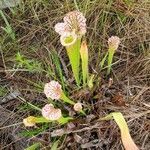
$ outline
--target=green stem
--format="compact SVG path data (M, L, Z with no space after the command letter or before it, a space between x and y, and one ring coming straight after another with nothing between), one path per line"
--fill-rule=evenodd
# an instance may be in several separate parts
M86 116L86 113L82 110L81 109L80 113Z
M74 0L74 3L77 10L79 11L79 8L76 0Z
M74 103L76 102L74 102L67 97L64 93L62 93L61 98L63 101L72 105L76 104Z
M35 117L35 122L38 123L47 123L54 122L56 121L48 120L46 118L42 117ZM67 123L71 120L73 120L73 118L69 117L63 117L63 115L60 119L56 120L59 124L63 124Z
M50 120L45 119L47 118L42 117L35 117L35 122L38 123L51 122L53 121Z
M111 70L111 66L112 64L113 58L115 51L116 50L110 49L109 48L108 59L108 64L107 75L109 75Z
M67 55L68 54L72 69L74 77L75 77L76 82L78 86L80 85L79 74L80 60L80 52L81 38L78 38L77 40L73 45L66 47L67 51Z
M73 118L69 117L61 117L61 118L57 120L59 124L65 124L69 122L71 120L73 120Z

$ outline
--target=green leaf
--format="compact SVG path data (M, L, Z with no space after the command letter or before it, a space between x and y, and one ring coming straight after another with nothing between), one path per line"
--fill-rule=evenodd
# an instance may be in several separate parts
M88 80L89 73L88 75L88 49L85 41L83 41L81 45L80 52L82 63L82 69L83 81L84 87L86 85L86 81Z
M108 52L107 52L104 57L100 63L100 66L102 70L104 65L104 64L108 55Z
M63 86L63 92L65 89L65 85L64 78L62 70L61 65L58 54L53 50L51 53L52 54L52 58L53 62L56 67L56 70L59 76L61 81L61 85Z
M41 144L40 143L36 143L32 145L25 149L26 150L37 150L38 147L39 149Z
M16 55L16 58L15 58L17 62L17 64L18 66L26 69L30 72L36 72L40 73L44 71L42 68L42 63L37 61L37 60L32 59L28 59L23 55L18 52Z
M36 121L36 123L48 123L53 121L50 120L45 119L47 118L42 117L35 117Z
M58 148L59 140L58 140L54 142L51 148L51 150L57 150Z
M91 90L93 88L94 76L94 74L90 76L92 77L89 78L88 85L88 86Z

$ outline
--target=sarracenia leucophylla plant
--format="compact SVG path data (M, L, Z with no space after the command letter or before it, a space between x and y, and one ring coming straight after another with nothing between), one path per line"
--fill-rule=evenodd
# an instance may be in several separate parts
M23 120L24 125L27 127L32 127L37 125L35 124L43 123L58 122L60 124L64 124L73 119L74 118L68 117L63 117L61 110L62 109L54 108L53 104L46 104L42 109L41 111L42 115L43 116L38 117L30 116L24 119Z
M116 36L113 36L109 38L108 41L108 64L107 75L109 75L111 70L112 63L114 54L116 50L117 50L120 43L120 38Z
M54 100L59 100L59 99L64 101L64 102L74 106L77 104L78 104L79 107L79 103L75 103L73 100L71 100L67 97L62 89L62 86L56 81L52 80L51 82L45 84L44 91L45 94L47 98L51 98L52 100L56 99ZM80 108L82 109L75 109L75 111L82 112L80 113L85 114L81 107Z
M66 15L63 20L65 22L57 23L55 26L55 30L60 36L60 40L62 45L66 47L67 52L70 62L72 69L73 74L75 78L76 82L79 87L80 83L79 73L80 69L80 52L81 40L84 35L85 35L86 31L86 19L81 12L77 11L73 11L66 14Z
M24 119L23 122L25 126L31 127L38 123L42 123L46 122L47 123L51 122L56 121L60 124L64 124L73 119L74 118L69 117L65 117L65 119L62 114L61 109L56 108L55 109L53 104L47 104L41 109L36 107L36 106L32 108L36 108L36 110L37 110L41 111L42 115L42 117L38 117L30 116ZM76 103L68 98L64 93L61 86L58 82L53 80L53 81L50 82L45 84L44 91L45 94L47 98L51 98L53 100L57 100L61 99L62 100L66 103L73 105L74 110L81 113L85 115L84 111L82 109L82 104L79 102Z
M80 85L80 80L79 76L80 68L80 58L82 62L82 69L83 85L87 85L85 84L88 83L89 88L92 89L94 85L93 83L94 77L94 75L92 75L89 80L88 59L88 50L86 42L81 40L83 36L86 32L86 20L82 13L78 11L74 11L69 13L64 17L64 21L63 23L59 23L55 25L55 31L59 33L60 35L60 41L62 45L66 47L67 53L69 57L70 63L72 67L73 74L75 78L77 85ZM64 124L67 123L73 119L74 118L68 117L63 117L61 109L57 108L55 108L53 104L49 103L48 103L41 109L31 104L29 105L31 106L35 109L40 111L42 115L42 116L38 117L30 116L24 119L23 120L24 125L27 127L32 127L39 123L45 123L56 122L60 124ZM82 105L80 102L75 103L75 102L67 97L60 84L56 81L52 81L50 82L45 84L44 91L45 94L48 99L57 100L61 100L66 103L72 105L74 110L83 114L85 114L83 110ZM108 120L114 118L119 127L121 131L121 136L123 144L126 150L129 150L134 149L138 150L138 149L134 143L129 133L127 125L124 119L122 114L118 113L111 113L111 114L99 120ZM108 52L105 56L106 59L108 54L108 67L107 74L110 74L111 67L113 59L114 54L118 47L120 42L119 38L115 36L112 36L108 41L109 48ZM103 65L105 61L105 59L101 63L103 67Z

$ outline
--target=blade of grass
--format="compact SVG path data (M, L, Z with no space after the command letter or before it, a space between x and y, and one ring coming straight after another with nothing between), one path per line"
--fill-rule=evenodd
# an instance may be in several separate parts
M77 10L79 11L79 8L76 0L74 0L74 3Z
M58 74L61 81L61 86L62 84L63 91L65 91L65 84L62 70L59 58L58 54L53 50L51 54L52 54L52 59L56 67L56 70Z
M34 144L25 149L26 150L35 150L40 147L41 143L34 143Z
M60 141L59 140L55 141L52 145L51 150L58 150L58 145Z
M100 63L100 66L102 70L104 65L104 64L108 55L108 52L107 52L104 57Z
M0 14L4 21L6 25L6 27L0 27L13 39L11 40L15 40L15 34L12 29L12 28L9 23L2 10L0 10Z
M42 110L38 107L28 102L23 98L19 96L18 97L19 99L24 102L31 106L32 108L36 110L40 111Z

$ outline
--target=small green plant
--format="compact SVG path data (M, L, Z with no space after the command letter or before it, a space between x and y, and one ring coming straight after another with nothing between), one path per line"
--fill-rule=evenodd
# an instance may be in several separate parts
M111 67L113 59L114 54L118 47L120 43L120 39L116 36L113 36L109 38L108 41L109 48L108 49L108 64L107 75L109 75L111 70Z
M45 70L42 69L42 64L36 60L24 58L26 57L18 52L16 55L16 58L15 59L17 63L18 67L26 69L30 72L39 72L39 73Z
M0 27L12 38L10 39L15 40L15 33L12 28L7 19L2 10L0 10L0 14L4 21L6 25L6 27Z

